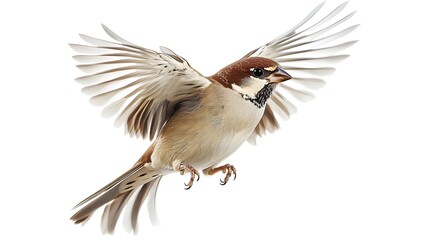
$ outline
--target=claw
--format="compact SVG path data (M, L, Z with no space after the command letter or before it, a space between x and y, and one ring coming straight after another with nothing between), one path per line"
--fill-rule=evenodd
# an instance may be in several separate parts
M226 176L224 180L220 179L220 185L224 186L228 181L228 178L227 180Z
M221 171L226 174L225 175L224 180L220 179L220 185L225 185L229 180L232 175L234 175L233 181L234 180L235 180L237 175L236 173L236 169L233 165L227 164L216 168L211 169L209 172L210 175L212 175L220 171Z
M234 180L236 179L236 170L234 166L229 164L228 164L226 165L225 166L227 172L226 175L224 179L221 183L221 185L225 185L229 180L229 179L233 173L234 175L233 181Z
M233 180L235 180L237 176L236 169L235 167L231 165L232 173L233 171L234 176Z
M197 176L196 182L197 181L199 181L200 177L199 172L190 165L189 164L183 165L185 164L180 164L179 167L179 171L181 175L185 175L183 174L187 171L191 174L190 179L188 183L184 183L185 187L186 185L185 189L188 190L193 186L193 183L195 179L195 176Z

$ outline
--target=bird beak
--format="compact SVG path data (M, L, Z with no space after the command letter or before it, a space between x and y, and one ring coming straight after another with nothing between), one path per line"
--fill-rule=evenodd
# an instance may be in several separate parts
M286 81L292 79L292 76L290 75L284 70L280 67L278 67L276 72L272 73L268 78L269 82L272 83L278 83Z

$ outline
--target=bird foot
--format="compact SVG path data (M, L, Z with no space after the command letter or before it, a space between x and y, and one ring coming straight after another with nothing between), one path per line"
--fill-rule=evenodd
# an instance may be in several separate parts
M225 175L224 179L222 180L221 178L220 182L220 185L225 185L229 180L232 175L234 175L233 181L234 180L236 179L236 169L233 165L229 164L225 164L225 165L218 167L212 169L207 172L209 173L207 174L212 175L220 171L222 171Z
M188 183L184 183L186 187L184 188L187 190L191 188L195 179L195 176L197 176L196 182L197 181L199 181L200 175L198 171L190 165L188 164L180 164L179 167L179 171L181 175L183 175L187 172L189 172L191 174L190 179Z

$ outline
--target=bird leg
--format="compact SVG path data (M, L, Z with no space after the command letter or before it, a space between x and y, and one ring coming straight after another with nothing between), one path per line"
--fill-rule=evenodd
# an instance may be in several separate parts
M225 164L225 165L214 168L209 169L206 173L209 175L213 175L218 172L223 171L221 172L226 173L225 178L222 180L221 178L220 183L221 185L225 185L229 180L229 179L233 173L234 177L233 180L237 179L236 178L236 169L233 165L229 164Z
M193 184L196 175L197 177L196 181L198 181L200 177L199 172L194 168L191 165L187 164L180 164L178 169L181 175L183 175L187 172L189 172L191 174L190 179L188 183L185 183L185 189L187 190L191 188Z

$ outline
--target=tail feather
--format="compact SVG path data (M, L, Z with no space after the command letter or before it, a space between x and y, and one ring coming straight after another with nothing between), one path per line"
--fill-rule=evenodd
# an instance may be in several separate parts
M125 173L104 187L81 202L75 207L81 207L70 219L77 224L84 222L89 219L96 210L106 204L108 204L103 214L102 228L103 232L113 233L116 224L122 210L129 200L129 199L138 187L144 185L140 191L147 192L154 181L165 173L151 168L145 167L143 163L135 166ZM144 200L145 196L138 203L139 206ZM138 214L134 214L137 218Z
M130 176L138 171L143 168L143 164L139 165L136 165L132 168L114 180L96 192L83 200L76 205L73 209L78 208L83 205L84 205L93 199L99 196L113 187L118 184L119 184Z
M123 209L127 203L134 192L134 190L123 193L115 198L111 203L106 206L102 216L102 232L105 233L113 234L115 229L116 224Z
M151 190L150 189L149 197L147 205L149 215L151 223L154 225L157 225L158 220L157 222L156 201L157 193L160 181L162 177L159 177L154 184Z
M137 223L139 211L141 207L141 206L149 194L152 188L155 187L155 192L158 185L161 178L162 177L159 177L154 180L144 185L137 194L133 204L132 203L131 216L131 227L134 232L137 232Z
M94 200L83 207L70 218L73 221L77 224L82 222L88 219L94 212L96 210L100 207L112 200L115 196L116 197L119 192L119 185L115 185L114 187L110 189L106 192L99 196Z

